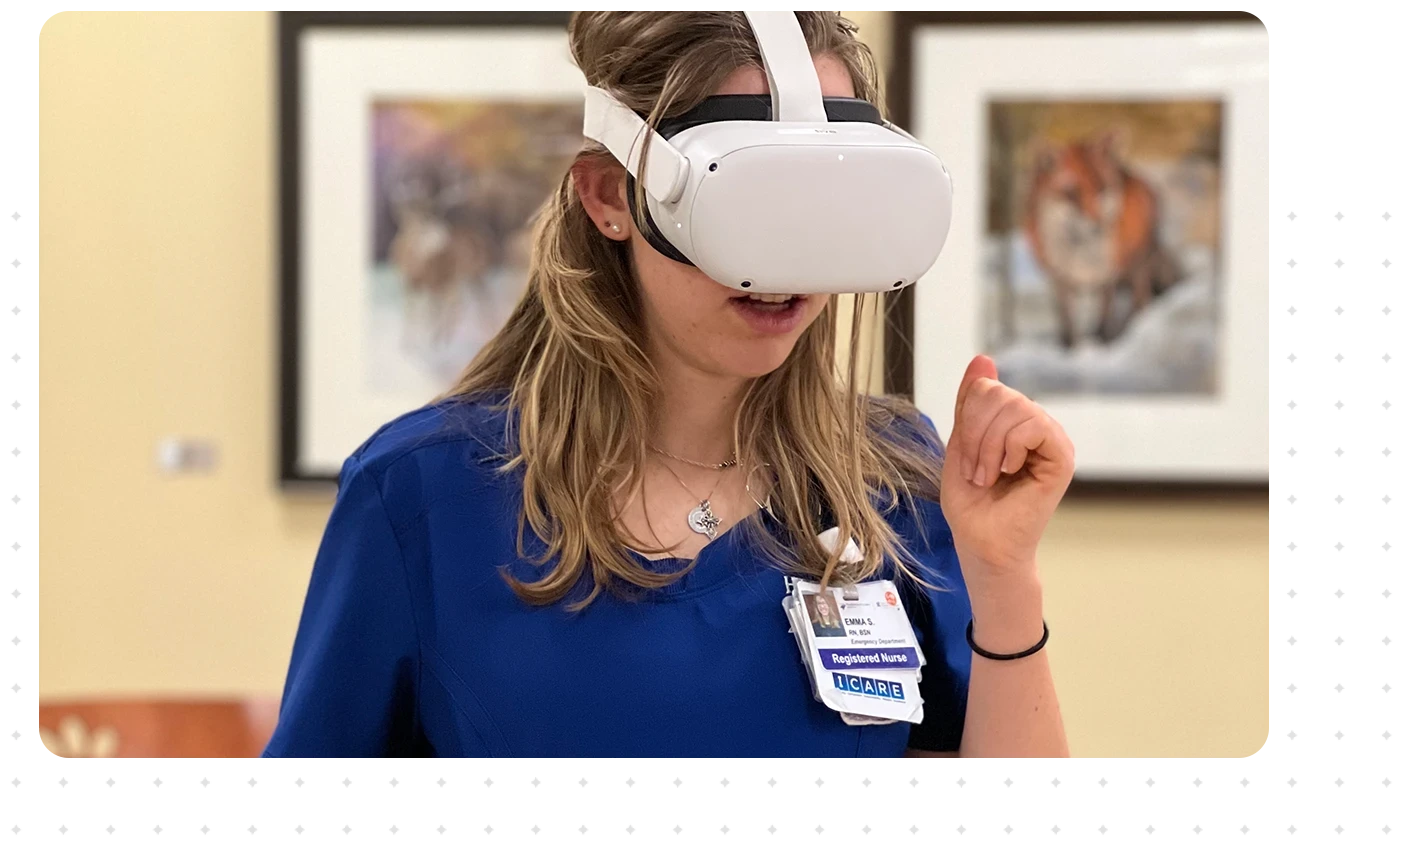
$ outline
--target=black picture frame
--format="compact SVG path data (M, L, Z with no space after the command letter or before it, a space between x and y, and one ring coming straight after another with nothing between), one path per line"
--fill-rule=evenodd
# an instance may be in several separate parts
M893 122L909 129L913 117L914 85L914 41L923 27L1040 27L1078 25L1093 25L1205 23L1262 23L1258 17L1248 12L1214 11L1090 12L1086 11L1044 12L892 11L892 60L885 89L888 112ZM1068 491L1069 496L1117 499L1124 497L1185 497L1212 500L1243 498L1255 500L1265 497L1269 489L1266 481L1199 479L1183 482L1141 479L1091 480L1076 476ZM914 394L914 354L915 304L921 289L918 285L887 295L883 333L883 393L911 400Z
M320 490L336 486L337 474L326 472L310 472L304 468L299 441L302 349L299 334L302 305L299 266L303 241L298 227L303 210L300 192L302 84L299 61L302 38L313 29L412 29L524 27L566 28L572 12L506 11L462 12L300 11L276 13L278 173L278 287L277 338L279 342L277 385L278 389L277 420L278 447L276 475L279 488Z

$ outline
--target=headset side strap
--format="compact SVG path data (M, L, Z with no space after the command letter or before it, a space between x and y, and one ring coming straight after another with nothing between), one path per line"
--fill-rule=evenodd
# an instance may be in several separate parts
M638 115L620 103L607 92L597 87L586 87L583 135L604 145L634 177L638 177L644 142L650 135L647 166L643 181L645 191L661 202L676 202L686 184L689 163L680 152L660 136Z
M901 127L889 121L884 121L883 126L892 131L917 144L922 144L913 135Z
M774 116L777 121L826 123L828 119L822 100L821 88L809 49L795 14L790 11L746 11L746 16L757 41L764 62L772 99L776 106Z

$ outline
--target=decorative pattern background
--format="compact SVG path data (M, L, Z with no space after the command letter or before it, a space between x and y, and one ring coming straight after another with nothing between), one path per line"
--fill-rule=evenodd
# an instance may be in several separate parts
M1281 254L1277 263L1277 362L1274 366L1275 422L1274 499L1273 704L1277 750L1314 751L1323 747L1395 751L1397 652L1393 646L1397 612L1392 564L1399 516L1393 509L1395 460L1397 371L1396 289L1392 255L1398 232L1390 205L1358 210L1346 208L1280 208L1274 243L1291 251L1321 250L1312 254ZM1353 260L1360 253L1369 258L1368 264Z

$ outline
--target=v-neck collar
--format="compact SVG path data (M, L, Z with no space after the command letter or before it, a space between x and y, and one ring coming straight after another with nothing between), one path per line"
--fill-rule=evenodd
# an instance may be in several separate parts
M756 521L774 532L778 531L778 521L763 509L756 509L702 547L689 571L671 584L649 592L650 596L668 598L690 596L726 583L753 572L754 562L749 540L749 526ZM693 560L682 557L665 557L653 559L630 549L629 554L641 566L658 573L672 573L686 568Z

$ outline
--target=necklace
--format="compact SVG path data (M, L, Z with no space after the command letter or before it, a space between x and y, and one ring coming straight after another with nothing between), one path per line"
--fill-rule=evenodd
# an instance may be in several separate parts
M711 509L709 499L719 485L720 477L706 498L700 499L699 505L689 511L687 519L688 525L694 532L707 537L709 541L716 539L717 531L722 521ZM698 499L696 495L670 466L663 465L674 476L691 497Z
M650 449L660 454L681 462L697 467L705 469L718 470L723 470L735 466L738 462L734 455L729 460L716 464L709 464L698 462L677 456L667 452L649 443Z
M758 507L774 517L774 513L771 507L769 494L767 494L764 503L755 497L750 487L750 479L757 468L752 467L747 472L745 485L747 494ZM771 466L767 463L761 463L758 468L768 468Z

